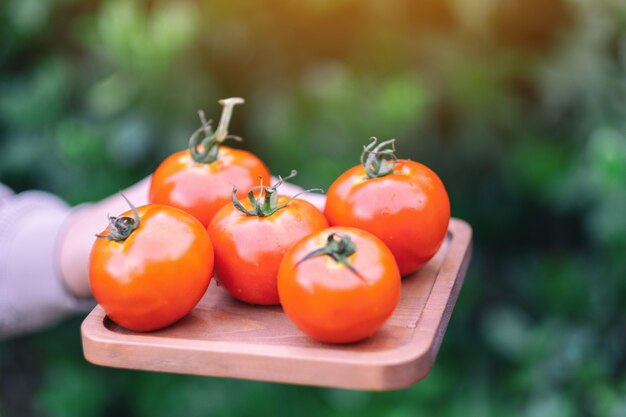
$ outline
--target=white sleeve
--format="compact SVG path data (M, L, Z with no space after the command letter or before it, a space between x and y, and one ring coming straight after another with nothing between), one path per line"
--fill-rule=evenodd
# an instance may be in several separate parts
M58 244L62 229L71 212L70 208L62 200L48 193L33 191L14 194L6 187L0 184L0 339L31 331L59 320L72 311L83 310L88 306L93 305L93 301L80 302L65 289L59 272L58 257Z

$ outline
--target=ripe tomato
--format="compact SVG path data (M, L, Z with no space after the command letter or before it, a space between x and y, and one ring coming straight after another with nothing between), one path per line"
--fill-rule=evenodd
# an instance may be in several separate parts
M282 182L282 178L275 187L259 186L250 190L247 201L239 202L233 189L233 204L225 205L214 217L208 228L208 232L215 247L216 279L232 296L242 301L254 304L271 305L279 304L276 280L279 265L286 251L301 238L311 233L328 227L328 223L321 211L307 201L278 195L276 188ZM255 189L260 189L258 196L254 196Z
M234 106L244 102L239 98L231 98L219 101L224 107L219 124L214 133L202 115L203 126L194 133L190 140L189 150L177 152L165 159L153 174L149 194L150 203L167 205L181 209L193 215L206 227L217 211L230 201L231 186L235 185L240 189L245 190L257 184L260 176L267 184L270 180L270 174L267 168L259 158L247 151L230 148L221 145L224 140L237 137L229 136L227 130ZM240 198L246 194L241 193Z
M393 140L376 145L376 139L366 147L361 158L362 164L350 169L337 178L328 190L325 210L325 214L331 226L351 226L365 230L377 236L388 246L394 255L402 275L407 275L417 270L433 257L445 239L450 218L450 206L446 189L437 175L424 165L410 160L397 160L393 152ZM392 144L392 149L383 150L383 146Z
M96 239L91 252L89 271L90 285L95 298L111 319L121 326L136 331L150 331L170 325L189 313L203 296L211 280L214 263L212 244L203 226L192 216L178 209L159 205L147 205L122 214L119 218L111 217L109 227Z
M281 303L285 312L300 330L316 340L331 343L349 343L367 338L380 328L393 312L399 300L401 277L393 256L383 242L370 233L350 227L332 227L303 238L288 251L280 266L278 277L278 287Z

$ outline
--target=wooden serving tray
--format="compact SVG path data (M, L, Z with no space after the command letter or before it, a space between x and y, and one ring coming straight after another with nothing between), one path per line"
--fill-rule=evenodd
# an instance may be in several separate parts
M137 333L123 329L107 318L102 308L98 305L83 322L81 329L84 354L87 360L98 365L145 370L323 386L371 390L386 390L406 387L425 377L432 368L470 261L472 231L468 223L452 218L446 241L433 259L418 272L404 278L400 301L392 317L373 337L358 343L346 345L332 345L319 343L307 337L293 325L279 307L252 306L236 301L212 282L205 296L189 315L168 328L148 333Z

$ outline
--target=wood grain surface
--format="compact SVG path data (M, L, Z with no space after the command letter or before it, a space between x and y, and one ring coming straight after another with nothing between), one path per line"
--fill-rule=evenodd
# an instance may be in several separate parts
M406 387L425 377L432 368L471 258L471 227L461 220L452 218L445 243L433 259L415 274L404 278L400 301L393 315L378 333L364 341L347 345L330 345L317 342L302 334L289 320L279 307L250 306L235 300L213 282L204 297L189 315L168 328L148 333L137 333L123 329L108 319L99 305L83 321L81 331L85 358L94 364L113 367L311 385L371 390L386 390Z

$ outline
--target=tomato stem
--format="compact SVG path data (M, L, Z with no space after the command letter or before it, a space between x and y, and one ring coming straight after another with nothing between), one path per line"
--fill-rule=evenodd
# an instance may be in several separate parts
M285 207L293 200L302 194L309 192L325 192L321 189L311 189L298 193L291 197L285 202L279 205L277 203L277 189L283 184L285 180L292 178L297 175L297 171L292 169L291 174L284 178L280 176L278 182L273 186L264 186L260 177L260 185L251 188L248 193L248 199L252 205L252 209L246 209L236 196L237 189L233 184L232 197L233 206L241 212L249 216L265 217L270 216L279 210ZM256 190L260 190L257 195L253 194Z
M233 110L234 106L245 102L244 98L235 97L220 100L219 102L223 107L222 113L216 130L213 132L211 125L212 121L207 121L203 111L199 110L199 116L203 125L193 133L189 141L189 151L191 156L196 162L209 164L217 160L219 152L219 147L225 140L230 139L241 141L240 137L228 134L228 126L232 117Z
M395 139L391 139L377 144L377 137L371 137L368 145L364 146L364 150L360 159L361 163L365 169L367 175L370 179L382 177L392 173L397 158L395 154ZM389 145L392 147L388 149L382 149Z
M96 234L96 237L107 240L119 242L126 240L132 233L132 232L138 228L140 224L140 220L138 212L136 208L126 197L123 193L120 193L130 207L134 217L122 217L108 216L109 226L108 234L104 235Z
M365 280L365 279L354 267L347 259L356 252L356 246L352 241L348 234L341 235L337 233L332 233L328 236L326 245L309 253L299 261L296 264L296 266L307 260L320 255L325 255L329 256L338 262L344 265L359 277L360 279Z

